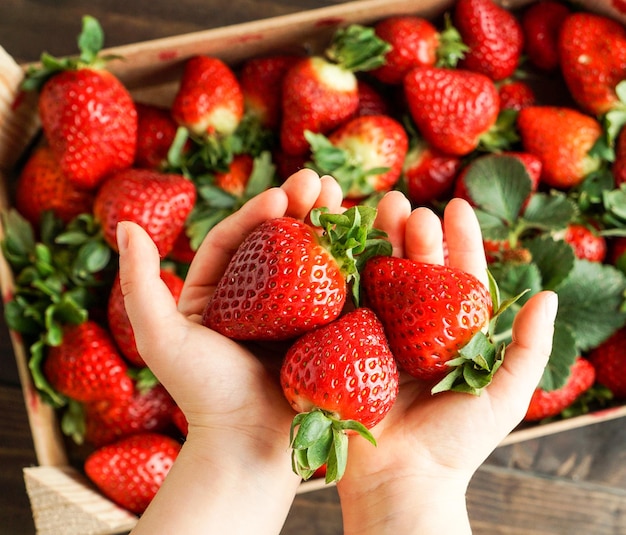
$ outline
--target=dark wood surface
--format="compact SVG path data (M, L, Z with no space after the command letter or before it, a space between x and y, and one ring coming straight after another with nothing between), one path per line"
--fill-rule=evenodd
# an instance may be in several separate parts
M473 480L468 495L470 514L475 534L497 534L542 535L551 534L626 535L626 422L621 418L500 448L492 455ZM169 2L158 0L100 0L1 0L0 5L0 45L19 62L35 61L44 49L56 55L73 53L82 15L90 14L98 18L104 26L107 37L106 46L113 46L190 32L341 3L317 0L231 0L227 2L188 0ZM5 324L0 320L0 488L0 532L9 535L30 535L35 531L22 477L22 467L37 464L12 351ZM331 487L320 491L298 495L283 531L283 535L333 535L342 533L340 507L335 489Z

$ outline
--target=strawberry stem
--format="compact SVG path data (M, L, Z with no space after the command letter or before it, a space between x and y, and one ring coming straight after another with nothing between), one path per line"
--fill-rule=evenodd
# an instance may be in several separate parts
M385 63L385 54L391 49L391 45L377 36L373 27L367 27L356 24L352 24L344 28L339 28L335 34L331 43L326 52L326 57L333 62L352 72L373 70Z

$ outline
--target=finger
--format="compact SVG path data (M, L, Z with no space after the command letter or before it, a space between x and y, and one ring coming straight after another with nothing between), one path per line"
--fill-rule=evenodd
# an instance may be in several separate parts
M321 184L321 190L317 199L314 203L314 207L318 208L327 207L330 213L341 213L342 211L343 193L339 184L332 176L325 175L320 178Z
M300 170L293 174L282 184L281 189L286 193L288 201L288 206L285 215L293 217L297 219L304 220L316 203L320 195L322 188L322 183L319 176L315 171L306 168Z
M438 216L430 209L423 207L418 207L411 214L406 224L406 236L405 253L407 258L419 262L438 264L443 264L444 260L443 243L443 234L441 222Z
M119 260L120 281L125 307L133 329L138 350L148 365L156 374L159 367L159 357L165 353L153 345L165 344L169 347L179 347L179 340L175 339L179 331L174 326L183 320L178 312L175 299L160 276L160 259L158 251L152 240L142 227L132 222L120 222L117 229L117 237L120 255ZM159 334L159 340L154 339L154 332Z
M265 221L285 215L288 204L288 199L285 191L280 188L272 188L261 193L244 204L239 210L222 221L212 228L203 241L194 258L187 273L184 286L179 301L179 310L188 317L201 314L210 296L210 292L222 276L234 253L245 238L252 230Z
M444 212L444 229L448 251L448 260L450 265L472 274L486 285L488 284L487 265L480 226L473 209L467 201L456 197L448 203Z
M392 245L394 256L403 257L405 250L405 236L406 222L411 212L411 206L409 201L400 191L391 191L384 196L379 202L377 207L378 211L375 223L375 227L386 232L389 240Z
M551 353L554 329L554 322L558 306L558 297L554 292L544 291L536 294L527 301L517 314L513 324L512 341L507 348L503 364L494 377L492 384L488 387L490 396L496 396L515 406L520 419L525 413L531 397L541 378Z

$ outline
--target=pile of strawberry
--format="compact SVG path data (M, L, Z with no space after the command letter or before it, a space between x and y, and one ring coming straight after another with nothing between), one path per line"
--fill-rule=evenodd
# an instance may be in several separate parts
M85 16L77 57L60 59L44 54L39 68L28 71L23 88L38 91L42 136L18 170L13 190L15 210L3 214L3 253L15 272L16 289L5 309L7 324L28 342L33 379L43 399L60 410L64 432L90 448L84 471L108 497L137 514L145 509L176 456L187 428L184 416L138 355L117 279L115 228L119 220L134 220L149 232L163 258L162 277L177 298L188 266L206 232L252 197L305 166L335 177L344 192L346 213L313 212L310 224L284 218L262 225L244 242L204 312L203 323L236 340L290 341L279 378L286 397L297 412L292 431L294 469L306 479L325 467L328 482L340 478L345 464L345 432L358 432L374 443L369 429L383 418L397 397L399 369L433 384L433 393L448 389L479 394L500 366L516 310L533 294L547 288L559 293L554 351L526 416L528 422L574 414L626 399L626 306L626 99L626 28L611 20L553 0L540 0L517 12L506 11L491 0L458 0L438 22L411 15L391 16L369 27L354 25L338 30L325 51L307 56L281 54L253 58L233 67L214 57L196 56L186 61L177 92L168 107L137 101L106 68L102 30L96 20ZM471 276L448 267L423 265L392 257L385 236L373 227L378 199L392 188L403 190L414 205L441 211L451 196L466 198L475 208L483 231L493 284L489 290ZM450 289L446 306L429 306L442 281ZM469 306L473 322L463 324L449 313ZM441 340L442 323L455 326L435 352L430 345ZM355 379L342 385L338 378L349 372Z

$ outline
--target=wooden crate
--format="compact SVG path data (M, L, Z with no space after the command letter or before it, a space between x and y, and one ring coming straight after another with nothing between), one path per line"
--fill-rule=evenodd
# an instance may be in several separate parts
M248 57L274 51L314 51L325 45L334 30L340 25L351 23L367 24L393 14L416 14L427 17L437 16L452 4L452 0L361 0L268 19L108 49L108 53L123 57L124 61L111 61L110 68L124 83L138 100L168 105L174 96L183 64L187 58L197 54L214 55L234 65ZM27 364L28 355L18 333L10 332L39 466L24 468L24 476L38 533L96 535L120 533L130 530L137 520L135 516L117 506L99 494L77 468L70 466L54 411L39 399L31 380ZM33 94L15 107L19 86L25 66L19 65L0 46L0 211L9 208L8 182L16 163L38 131L36 105ZM514 431L503 441L502 445L515 443L607 420L626 416L626 405L552 423L527 427ZM626 17L615 10L608 0L580 0L586 8L609 15L626 23ZM4 303L10 299L13 287L11 270L4 259L0 257L0 287ZM315 491L324 486L324 481L314 480L301 484L300 493ZM530 0L501 0L501 4L511 7L522 5ZM0 224L0 240L4 234Z

